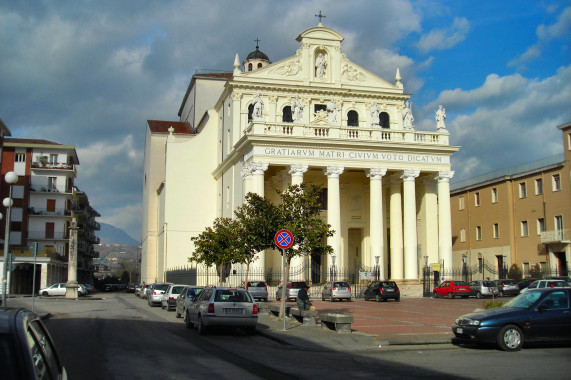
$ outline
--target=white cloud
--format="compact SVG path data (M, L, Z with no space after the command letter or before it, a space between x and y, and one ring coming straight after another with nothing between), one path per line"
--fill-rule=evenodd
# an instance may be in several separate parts
M470 29L470 23L465 17L456 17L450 27L443 29L433 29L427 34L422 36L420 40L416 45L418 49L424 53L435 50L446 50L451 48L463 41L464 41Z
M123 229L132 237L137 240L140 240L141 231L139 230L142 211L142 208L140 200L136 200L136 202L120 207L111 207L103 209L98 209L102 216L97 220L100 222L106 223Z
M142 69L145 58L147 57L150 51L149 45L135 48L121 48L113 52L107 63L107 67L120 70L133 75L138 75L142 73Z

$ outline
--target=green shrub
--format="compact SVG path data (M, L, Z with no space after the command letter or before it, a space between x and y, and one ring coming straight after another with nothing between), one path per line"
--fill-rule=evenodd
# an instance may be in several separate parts
M489 301L484 301L483 304L484 309L492 309L502 307L504 304L504 302L497 300L487 300Z

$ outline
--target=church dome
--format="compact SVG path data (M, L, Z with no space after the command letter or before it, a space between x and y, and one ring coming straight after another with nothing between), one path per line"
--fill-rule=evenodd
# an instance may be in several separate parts
M260 59L269 61L269 59L267 55L259 50L258 46L256 49L256 50L248 54L246 60L255 59Z
M271 64L271 62L269 58L266 54L259 50L259 44L258 46L259 39L256 39L257 44L256 45L256 50L248 54L247 58L243 61L244 71L247 72L253 71Z

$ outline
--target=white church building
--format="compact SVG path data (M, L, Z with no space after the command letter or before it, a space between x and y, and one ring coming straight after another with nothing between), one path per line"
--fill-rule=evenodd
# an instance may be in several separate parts
M292 272L294 277L314 283L326 281L333 265L349 274L377 266L380 278L418 285L423 266L437 263L444 267L452 266L452 243L449 181L452 177L451 156L459 147L450 145L443 116L430 132L415 130L413 114L397 67L393 83L381 78L351 61L342 50L343 35L320 24L298 35L299 48L292 56L273 63L258 47L242 63L236 53L233 72L210 74L196 73L192 78L179 110L177 121L148 120L146 128L142 226L142 282L165 281L167 271L196 264L188 263L194 248L190 238L198 235L218 217L233 217L234 210L243 203L247 192L258 193L278 203L276 189L285 190L289 184L318 184L324 188L322 216L336 233L326 242L334 248L333 255L295 259L291 267L317 268L318 274ZM281 254L276 251L261 252L252 265L253 273L281 270Z

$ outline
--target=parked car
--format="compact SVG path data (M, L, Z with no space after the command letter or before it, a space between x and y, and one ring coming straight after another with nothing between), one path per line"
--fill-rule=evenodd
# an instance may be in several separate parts
M323 302L327 298L332 302L336 300L341 300L345 299L350 302L352 296L350 284L348 282L340 281L332 281L325 284L322 290L322 295L321 295Z
M135 288L135 296L140 298L141 294L142 285L136 285Z
M2 360L0 360L0 379L67 379L67 373L59 358L55 345L45 325L36 313L22 308L0 308L0 346L2 354Z
M458 340L479 343L486 343L497 344L500 349L507 351L519 351L525 343L534 341L544 342L571 341L571 313L569 307L570 303L571 289L561 288L545 288L531 290L521 294L512 299L500 308L479 311L459 317L452 326L452 330Z
M474 296L479 299L485 296L499 296L499 291L497 287L494 282L487 280L476 280L469 283L471 296Z
M171 283L155 283L150 291L148 291L148 303L150 307L152 307L156 305L160 305L162 300L162 296L164 293L168 288Z
M248 281L245 285L245 289L249 291L253 298L267 302L268 300L268 295L267 286L266 282L262 281Z
M521 289L521 293L525 293L533 289L554 288L565 288L569 287L568 283L562 280L551 280L541 279L543 280L539 280L535 281L526 288L522 290Z
M87 293L88 294L92 292L94 288L92 285L83 283L81 285L84 287Z
M451 299L457 297L467 298L470 294L470 288L467 283L463 281L448 280L443 282L438 286L433 289L433 298L442 297L447 297Z
M517 295L521 292L520 291L519 287L514 280L510 279L498 279L500 280L495 280L494 282L498 288L500 297L507 296L513 296Z
M244 328L248 334L255 334L258 317L258 308L249 292L242 288L206 288L200 292L188 310L188 317L191 324L197 326L199 334L204 335L209 328L217 327L237 327Z
M198 295L205 287L193 286L188 286L177 298L176 317L184 316L184 320L186 324L187 328L191 328L190 320L187 317L187 311Z
M393 299L398 302L400 299L400 290L396 282L392 281L374 281L365 289L364 293L364 297L365 301L370 299L374 299L378 302L382 301L386 301L388 299Z
M176 299L181 292L186 288L186 285L180 285L174 284L168 286L167 290L162 294L161 301L161 308L170 311L171 309L176 308Z
M144 298L148 300L150 295L152 291L152 289L155 284L156 283L150 283L152 284L148 284L145 290L145 296Z
M126 286L125 289L127 293L134 293L135 291L135 286L134 284L130 284Z
M147 299L148 294L147 293L148 288L150 284L143 284L141 288L140 294L140 298L143 299Z
M307 285L305 281L292 281L294 282L289 282L287 286L286 287L286 301L295 301L298 293L300 289L304 288ZM282 297L283 289L281 285L277 288L276 295L276 300L280 301Z
M567 276L549 276L551 277L547 277L544 279L561 280L562 280L568 283L569 286L571 286L571 277Z
M47 288L41 289L39 291L39 295L46 296L65 296L66 294L67 286L66 288L66 283L56 283ZM87 291L82 284L78 284L78 295L83 296L87 294Z
M539 279L533 278L524 278L526 279L522 279L517 283L520 290L520 293L522 289L526 288L532 283Z

